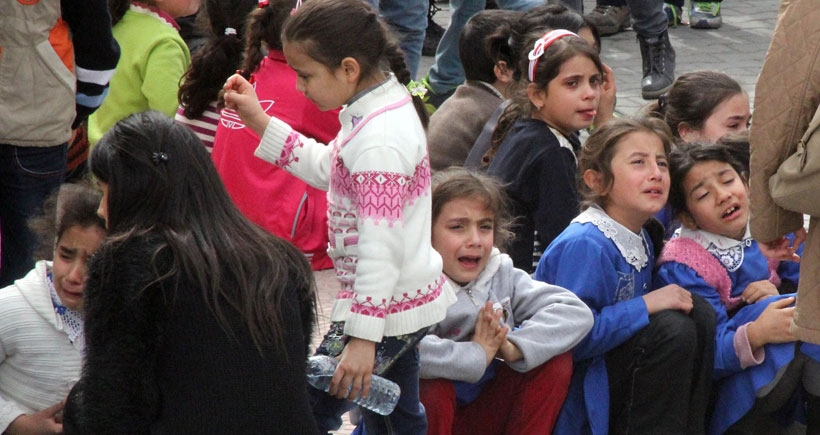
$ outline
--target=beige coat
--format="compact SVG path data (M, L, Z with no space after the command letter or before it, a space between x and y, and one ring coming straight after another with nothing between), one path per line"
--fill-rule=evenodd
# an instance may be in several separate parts
M803 226L803 216L779 207L772 201L768 186L769 178L789 155L795 151L797 143L803 134L820 102L820 11L816 0L782 0L775 32L757 83L751 134L751 172L750 182L752 207L751 226L752 235L761 242L772 241ZM791 331L801 340L820 343L820 217L812 217L802 261L797 305Z

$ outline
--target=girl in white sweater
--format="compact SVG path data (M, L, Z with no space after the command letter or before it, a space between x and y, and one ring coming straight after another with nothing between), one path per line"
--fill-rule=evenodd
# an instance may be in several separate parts
M58 417L69 389L80 375L83 334L82 311L88 259L97 249L105 235L105 222L96 214L100 199L100 193L85 185L64 184L45 204L45 215L32 221L31 227L39 234L41 240L53 250L53 261L40 260L26 276L0 291L0 433L17 434L62 433L62 426Z
M261 109L252 84L237 74L225 84L225 105L236 110L245 125L262 137L256 155L287 170L318 189L328 190L329 253L341 286L331 312L332 326L318 352L341 356L328 393L339 398L355 398L360 392L367 397L372 371L400 384L402 394L395 411L386 418L364 410L363 414L367 433L426 434L426 419L418 398L418 358L415 344L428 327L444 318L447 307L455 298L441 271L441 258L430 245L430 170L424 128L427 116L419 98L411 96L405 86L410 78L401 52L375 10L365 3L346 0L313 0L300 7L286 23L282 33L283 51L288 63L297 72L297 88L322 111L343 107L339 115L341 130L328 147L298 133L283 121L269 116ZM343 406L327 406L327 400L319 400L313 411L322 432L338 428ZM392 73L384 73L381 62L389 63Z

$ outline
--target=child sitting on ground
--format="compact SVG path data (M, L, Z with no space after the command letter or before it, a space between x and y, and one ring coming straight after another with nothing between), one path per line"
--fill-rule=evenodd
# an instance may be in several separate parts
M421 400L427 410L429 434L501 434L505 433L550 434L565 398L571 375L572 364L569 352L588 332L593 322L591 312L573 293L560 287L535 281L524 271L514 268L510 257L498 250L510 236L507 200L499 183L493 179L458 167L435 174L433 181L433 213L432 244L444 260L444 272L457 291L458 302L448 308L446 318L431 328L420 344L420 386Z
M661 97L656 104L650 106L649 111L652 116L662 119L670 126L674 140L681 142L701 142L716 143L723 136L730 133L741 133L748 130L751 117L749 98L738 82L726 74L718 71L704 70L685 73L676 79L669 92Z
M512 81L511 50L508 43L513 22L521 16L520 12L500 10L485 10L473 16L462 30L459 43L459 51L466 78L466 82L458 87L453 95L446 100L431 117L427 135L431 169L435 171L444 169L450 166L462 166L466 159L475 141L493 112L507 96L507 90Z
M588 206L549 246L539 262L534 278L568 288L592 309L595 320L591 333L573 350L575 370L567 399L556 426L555 434L659 433L666 434L703 433L706 426L706 411L710 393L713 355L715 314L706 301L675 284L653 289L654 243L643 226L666 203L669 186L667 154L671 145L667 126L657 119L632 120L623 118L613 120L594 130L586 142L579 159L580 188Z
M820 420L820 347L808 343L795 346L789 327L793 314L794 294L779 295L775 285L779 279L776 270L796 283L797 268L777 268L779 262L766 259L748 230L749 208L748 187L739 164L726 147L686 144L670 154L671 181L670 201L677 216L683 224L678 237L672 239L665 246L655 278L656 285L677 284L709 301L717 316L714 378L717 382L715 403L709 433L714 434L739 431L743 433L774 433L772 415L777 411L786 411L787 416L804 409L798 393L804 392L809 425L807 433L818 433Z

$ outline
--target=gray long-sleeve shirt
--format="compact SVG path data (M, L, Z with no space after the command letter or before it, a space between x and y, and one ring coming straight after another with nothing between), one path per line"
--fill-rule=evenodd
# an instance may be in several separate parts
M507 338L520 349L524 357L520 360L507 364L513 369L520 372L526 372L571 349L584 338L593 325L592 313L586 305L571 292L561 287L533 280L528 273L514 267L510 257L494 248L486 267L476 279L462 288L453 283L457 293L457 302L448 308L446 318L434 326L420 344L421 378L442 378L467 382L478 382L486 368L486 357L482 347L471 340L479 311L489 299L496 306L500 305L504 311L503 320L510 328Z

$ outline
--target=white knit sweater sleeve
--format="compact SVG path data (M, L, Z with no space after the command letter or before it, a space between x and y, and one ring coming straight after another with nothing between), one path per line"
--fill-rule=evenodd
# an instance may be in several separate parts
M330 162L331 147L304 136L294 130L286 123L276 118L272 117L263 135L254 155L264 160L274 164L284 169L316 188L323 190L329 190Z

